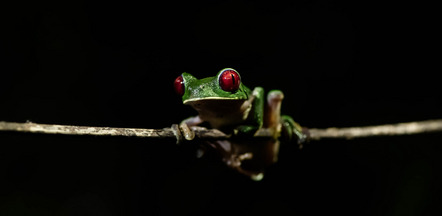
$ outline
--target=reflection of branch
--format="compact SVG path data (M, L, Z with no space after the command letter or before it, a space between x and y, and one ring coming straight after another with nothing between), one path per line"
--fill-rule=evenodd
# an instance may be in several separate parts
M9 131L54 134L77 135L115 136L161 138L172 138L181 139L177 125L173 125L171 128L157 129L124 128L106 127L73 126L67 125L38 124L29 122L25 123L5 122L0 122L0 131ZM322 129L312 128L308 130L310 140L319 140L323 138L344 138L348 139L362 137L381 136L404 135L432 132L442 132L442 119L440 120L430 120L426 121L405 123L374 126L359 127L339 128L332 128ZM218 130L196 127L194 130L197 137L203 139L225 139L230 137ZM273 133L268 129L260 129L256 136L263 137L272 137Z

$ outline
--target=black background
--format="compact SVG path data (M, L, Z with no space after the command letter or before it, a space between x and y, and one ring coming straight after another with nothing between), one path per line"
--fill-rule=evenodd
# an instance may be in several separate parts
M112 1L40 1L1 3L0 70L0 121L123 127L156 128L168 127L195 113L192 109L183 105L173 91L172 82L181 72L188 72L200 78L215 75L221 68L230 67L238 69L246 86L262 86L266 89L280 89L284 92L283 113L290 115L304 126L314 128L372 125L442 118L439 81L436 71L441 71L433 51L438 50L435 33L440 24L435 21L435 6L416 2L370 1L304 1L164 1L158 2ZM412 136L312 142L301 151L292 146L281 146L280 161L270 168L262 181L254 182L229 170L211 155L196 160L192 147L176 147L174 142L132 138L83 137L0 132L0 215L277 215L434 215L442 213L441 200L442 134L425 134Z

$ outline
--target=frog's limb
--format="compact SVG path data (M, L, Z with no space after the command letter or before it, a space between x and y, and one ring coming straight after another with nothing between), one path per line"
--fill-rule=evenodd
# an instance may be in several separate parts
M291 141L295 139L296 139L299 147L301 149L303 148L303 144L306 140L308 135L304 132L302 127L297 123L289 116L285 115L284 115L282 116L281 117L283 138L287 141Z
M264 176L263 172L256 171L252 171L245 169L241 166L243 161L246 160L250 160L253 158L253 154L250 152L246 152L248 153L238 154L232 154L228 157L223 158L223 160L227 165L235 170L240 173L250 177L252 180L257 181L261 181Z
M255 170L253 171L248 169L244 169L242 166L244 161L249 161L254 159L254 154L247 150L251 149L243 149L248 145L243 145L246 143L241 143L236 141L224 140L218 140L216 141L208 141L207 143L220 154L223 162L229 167L244 175L249 176L253 180L258 181L262 179L264 175L261 170Z
M184 120L180 123L179 127L181 131L181 132L186 140L193 140L195 136L195 133L189 128L192 126L196 126L202 123L203 122L199 116L194 116L196 117L191 117Z
M265 110L263 127L266 128L273 129L274 137L276 139L279 137L281 129L281 104L284 97L284 94L279 90L273 90L268 93L267 98L267 102L265 106Z
M279 90L273 90L268 93L267 98L267 103L265 109L265 114L264 123L263 127L267 128L272 127L277 127L280 123L280 116L281 104L284 97L284 94Z
M284 96L282 92L278 90L273 90L268 93L267 100L267 104L265 108L264 128L274 128L275 132L274 133L275 138L280 136L282 132L283 137L281 137L287 141L291 141L296 139L300 148L302 148L303 144L307 137L306 133L304 132L302 127L297 123L289 116L285 115L281 115L281 106Z
M236 135L253 135L257 130L261 128L263 124L264 106L264 99L263 101L264 93L264 89L261 87L257 87L252 91L252 95L249 98L244 104L243 106L248 106L248 110L245 111L246 123L237 127L233 130Z

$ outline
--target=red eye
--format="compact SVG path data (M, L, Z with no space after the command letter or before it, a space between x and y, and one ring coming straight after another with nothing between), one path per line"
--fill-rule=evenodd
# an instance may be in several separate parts
M238 90L240 85L240 77L238 73L235 70L231 69L226 69L220 74L219 79L219 84L221 88L225 91L232 92L234 92Z
M180 96L184 95L185 90L184 81L182 76L179 76L175 79L174 84L174 88L176 93Z

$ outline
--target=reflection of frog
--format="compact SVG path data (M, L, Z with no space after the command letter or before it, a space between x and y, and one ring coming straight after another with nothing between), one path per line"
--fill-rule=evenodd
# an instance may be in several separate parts
M263 88L257 87L251 90L244 85L238 72L231 68L227 68L218 72L217 76L201 79L197 79L188 73L184 73L175 80L174 85L176 93L182 96L183 103L191 106L198 111L199 115L185 120L179 126L186 140L192 140L195 136L193 131L189 127L198 125L203 122L207 122L214 128L228 133L232 132L238 139L224 141L210 142L210 145L221 152L224 162L242 173L252 177L252 179L258 180L262 178L262 172L265 167L259 168L246 169L245 165L251 161L243 161L246 160L262 160L262 157L267 158L266 166L276 161L277 154L279 147L279 143L277 139L264 140L257 140L252 143L248 143L244 138L251 137L261 128L267 128L274 129L275 133L274 138L278 138L282 130L287 140L297 139L300 145L305 138L302 129L290 116L280 116L280 108L283 97L283 93L278 90L273 90L268 93L267 98L267 103L265 103ZM269 155L272 159L268 161L269 157L264 155Z

